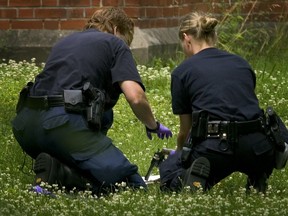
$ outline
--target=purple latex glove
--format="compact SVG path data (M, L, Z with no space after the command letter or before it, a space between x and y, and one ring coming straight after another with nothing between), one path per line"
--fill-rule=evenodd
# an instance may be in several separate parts
M31 191L36 192L34 193L41 194L51 196L51 197L56 198L56 196L52 193L47 190L42 188L41 186L37 185L35 187L34 185L31 189Z
M164 139L165 136L167 138L172 137L172 133L170 129L161 124L162 123L157 122L157 128L155 129L148 129L150 128L146 127L146 132L147 136L151 141L152 139L152 133L156 133L157 135L160 139Z

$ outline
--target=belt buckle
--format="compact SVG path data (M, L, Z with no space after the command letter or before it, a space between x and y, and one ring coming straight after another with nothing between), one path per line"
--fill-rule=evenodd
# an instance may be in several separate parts
M207 133L209 137L219 137L220 127L220 121L209 121L207 127Z

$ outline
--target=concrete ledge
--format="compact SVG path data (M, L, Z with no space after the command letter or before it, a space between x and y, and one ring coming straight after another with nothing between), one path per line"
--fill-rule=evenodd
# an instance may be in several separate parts
M75 31L38 30L13 30L3 31L0 31L0 59L12 59L17 61L22 60L29 60L35 57L37 62L45 62L53 45L61 38L70 34ZM134 39L131 45L131 49L137 63L142 64L146 64L154 58L157 57L165 58L174 56L179 45L178 34L178 28L140 29L136 27L135 30Z

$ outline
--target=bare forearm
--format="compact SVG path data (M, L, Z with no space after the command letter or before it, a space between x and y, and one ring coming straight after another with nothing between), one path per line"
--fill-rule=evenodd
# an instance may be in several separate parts
M153 129L157 128L157 124L153 115L151 108L147 99L145 93L139 84L135 82L131 81L125 81L120 83L120 86L124 94L126 99L135 115L144 125L151 129Z
M177 150L182 150L183 147L186 140L186 135L182 134L179 133L177 137Z
M130 103L130 106L136 117L146 126L151 129L155 129L157 126L156 121L154 117L148 102L148 101L144 99L136 103Z
M190 131L192 123L192 116L189 114L184 114L179 116L180 123L180 127L179 132L177 138L177 150L182 150L183 147L185 143L188 138Z

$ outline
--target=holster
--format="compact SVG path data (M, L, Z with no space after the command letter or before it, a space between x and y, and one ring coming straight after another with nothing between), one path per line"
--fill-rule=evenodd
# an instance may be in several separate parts
M84 84L83 89L83 95L85 96L86 102L86 116L89 127L93 130L100 130L101 128L101 124L104 111L105 101L105 92L97 88L93 87L90 83L91 82L88 82Z
M191 160L192 148L195 142L197 142L200 140L206 139L207 135L207 128L209 116L208 117L208 112L203 110L198 110L200 111L194 111L192 114L192 125L191 132L189 138L184 144L182 152L181 157L182 166L186 169L191 166Z
M275 146L275 149L278 151L283 152L285 149L285 143L283 135L280 129L280 124L282 120L280 118L277 114L273 109L272 107L267 107L266 112L267 118L266 116L267 124L267 134L271 141Z
M27 98L29 95L30 89L33 85L33 82L28 82L22 89L19 94L19 98L16 106L16 113L19 113L25 105Z
M208 114L208 112L203 110L198 110L200 111L194 111L192 114L192 126L191 133L192 139L204 139L207 137L207 133L208 127L207 129L209 117Z

